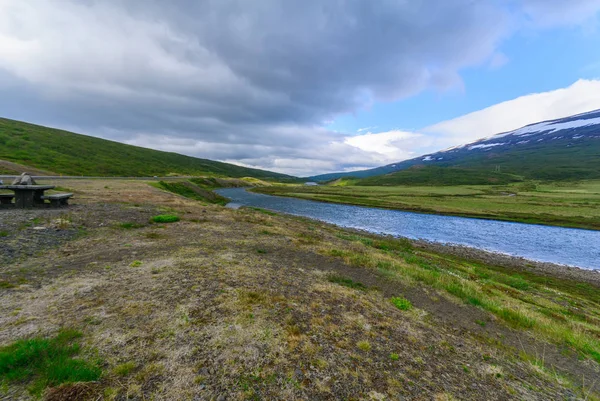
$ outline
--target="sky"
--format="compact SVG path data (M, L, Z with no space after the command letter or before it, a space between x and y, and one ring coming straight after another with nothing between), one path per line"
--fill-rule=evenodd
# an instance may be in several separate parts
M301 176L374 167L401 161L537 122L600 109L600 0L305 0L301 1L181 0L0 0L0 116L64 129L131 144Z

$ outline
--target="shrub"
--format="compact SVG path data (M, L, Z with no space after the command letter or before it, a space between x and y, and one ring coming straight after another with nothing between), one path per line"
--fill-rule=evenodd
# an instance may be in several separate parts
M391 300L392 304L396 306L398 309L403 310L408 310L412 308L412 303L408 300L406 298L400 297L392 297Z
M151 218L152 222L157 223L169 223L181 221L180 220L179 216L167 214L162 214L164 215L158 215Z

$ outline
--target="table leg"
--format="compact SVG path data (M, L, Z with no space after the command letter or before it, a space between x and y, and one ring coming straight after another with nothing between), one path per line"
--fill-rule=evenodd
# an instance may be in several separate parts
M28 190L15 190L15 207L20 208L29 208L34 206L34 191Z
M42 199L43 193L44 195L44 190L35 190L33 196L33 203L36 205L44 204L44 200Z

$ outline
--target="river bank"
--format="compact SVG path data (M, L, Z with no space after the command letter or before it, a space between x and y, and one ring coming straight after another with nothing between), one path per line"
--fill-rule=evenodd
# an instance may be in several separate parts
M22 253L0 265L0 347L34 336L53 337L61 327L81 332L82 358L98 365L103 374L96 382L58 386L45 394L48 399L69 399L67 395L78 394L80 399L236 400L251 399L341 399L480 400L483 393L490 400L598 399L596 385L588 379L599 375L598 344L593 341L599 330L598 287L578 281L526 272L503 271L502 267L427 249L409 241L365 234L315 221L250 209L232 210L187 199L139 181L81 181L67 184L75 194L72 207L58 212L44 210L32 215L0 211L0 231L7 232L0 240L35 246L38 252ZM0 389L0 398L30 399L27 382L5 382ZM45 231L73 233L49 242L29 242ZM157 214L177 215L181 220L170 224L149 222Z
M419 213L343 204L317 202L309 200L260 194L240 188L227 188L215 190L220 194L239 204L268 209L288 214L307 217L349 228L360 229L373 233L423 240L445 244L458 244L462 246L519 257L526 259L591 269L599 269L600 232L596 231L498 221Z
M600 181L584 181L569 183L521 183L501 186L495 185L425 186L331 186L327 185L317 186L286 185L252 188L254 192L272 195L292 197L329 203L335 203L434 214L506 221L554 226L600 230Z

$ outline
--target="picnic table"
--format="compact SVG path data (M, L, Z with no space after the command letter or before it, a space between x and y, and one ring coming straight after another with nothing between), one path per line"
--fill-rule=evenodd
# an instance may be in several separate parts
M15 207L20 208L28 208L44 204L44 191L56 188L52 185L0 185L0 189L11 190L15 192Z

